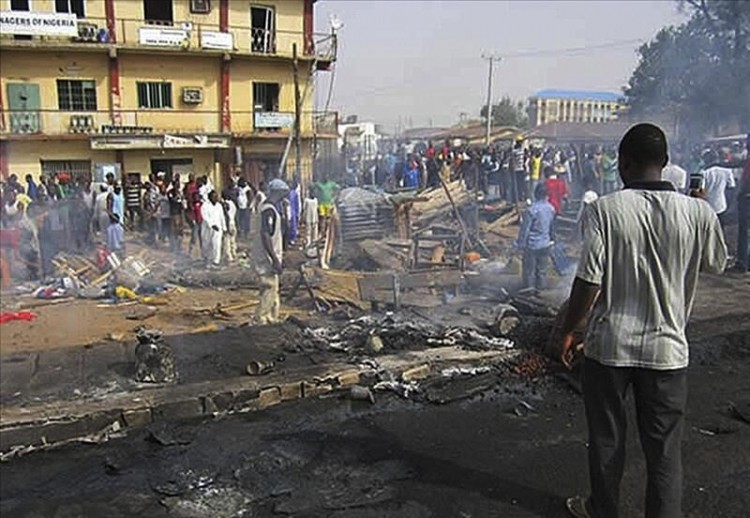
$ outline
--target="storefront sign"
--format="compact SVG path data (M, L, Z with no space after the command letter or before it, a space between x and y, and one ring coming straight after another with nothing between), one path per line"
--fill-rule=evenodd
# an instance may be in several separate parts
M179 47L189 44L188 32L184 30L178 29L151 27L141 27L139 30L139 43L143 45L167 47Z
M70 36L74 37L78 36L77 18L75 14L65 13L34 12L28 11L0 11L0 34L23 35L64 36Z
M96 150L158 149L230 149L231 137L227 135L202 135L198 134L180 135L91 135L90 140L91 149Z
M234 47L233 42L233 37L232 33L205 31L201 33L201 48L206 49L212 49L232 51Z
M255 112L254 117L254 128L291 128L294 124L294 114L287 112Z

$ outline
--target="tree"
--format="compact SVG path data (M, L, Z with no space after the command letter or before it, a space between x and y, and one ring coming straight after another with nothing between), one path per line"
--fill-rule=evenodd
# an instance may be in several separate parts
M691 13L690 19L682 25L662 28L652 40L639 48L639 62L625 90L632 114L642 115L664 112L675 115L686 133L701 136L723 124L735 121L746 126L750 123L750 85L747 80L750 75L750 50L747 45L750 32L750 3L731 0L678 0L679 7Z
M526 115L522 101L514 101L508 96L504 96L499 102L493 105L492 110L492 122L493 126L512 126L518 128L524 128L528 126L528 119ZM487 107L485 104L480 111L480 116L486 123L487 115Z

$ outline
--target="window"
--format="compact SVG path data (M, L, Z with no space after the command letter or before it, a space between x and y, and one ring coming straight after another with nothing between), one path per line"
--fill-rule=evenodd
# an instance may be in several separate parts
M146 22L167 25L172 25L173 21L173 11L172 0L143 0L144 18Z
M250 12L251 22L251 32L252 36L251 49L252 52L266 53L275 53L275 12L272 7L258 6L251 6Z
M91 181L91 162L87 160L67 160L63 161L53 160L42 160L41 163L42 176L49 179L57 177L60 182L66 184L70 183L75 184L82 185L86 182Z
M279 108L279 93L280 87L278 83L253 83L253 104L255 111L276 112Z
M85 18L85 0L55 0L55 9L57 13L67 13L76 14L78 18Z
M29 11L29 0L11 0L10 7L12 11Z
M96 111L97 109L95 81L89 80L57 80L58 104L60 110L67 111Z
M139 108L172 108L172 84L168 82L137 82L138 104Z

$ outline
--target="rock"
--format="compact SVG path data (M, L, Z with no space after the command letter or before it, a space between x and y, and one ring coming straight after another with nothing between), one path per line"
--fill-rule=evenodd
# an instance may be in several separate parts
M369 352L373 353L377 353L383 349L384 345L382 339L378 335L374 334L369 334L366 343L366 347Z
M496 308L494 320L491 326L491 331L498 336L507 336L517 327L521 320L519 312L514 306L507 304L501 304Z

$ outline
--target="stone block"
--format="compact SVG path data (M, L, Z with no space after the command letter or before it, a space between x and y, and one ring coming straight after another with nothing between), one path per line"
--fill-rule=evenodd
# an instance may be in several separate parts
M280 395L282 401L286 401L298 399L302 398L302 386L301 382L292 382L280 386Z
M257 408L261 409L269 407L277 404L281 402L281 392L279 387L270 387L261 390L258 398L256 404L257 404Z
M206 415L214 415L220 411L210 395L203 398L203 413Z
M234 402L235 398L234 394L230 392L225 392L223 393L215 394L211 396L207 396L207 399L210 398L217 409L217 411L227 411L231 409Z
M423 364L418 366L407 369L402 372L401 377L402 381L407 382L422 380L428 377L430 373L430 368L428 364Z
M122 419L127 427L141 427L150 424L152 420L151 408L143 408L141 409L126 410L122 412Z
M254 388L250 389L244 389L233 393L233 400L230 408L235 411L240 410L256 403L256 401L259 397L261 392L259 389Z
M360 375L359 371L354 370L352 371L348 371L338 374L336 378L338 385L342 387L346 387L355 385L359 384L360 379Z
M302 397L306 398L315 397L331 392L333 390L333 386L329 383L318 383L302 382Z
M159 421L186 419L201 416L203 413L203 405L202 398L196 397L177 401L167 402L156 405L152 410L153 421Z

